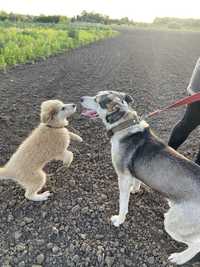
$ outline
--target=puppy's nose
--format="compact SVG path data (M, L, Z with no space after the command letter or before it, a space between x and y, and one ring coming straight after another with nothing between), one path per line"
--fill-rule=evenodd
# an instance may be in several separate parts
M83 102L84 101L84 97L81 97L80 100L80 102Z
M74 104L71 105L73 106L71 107L76 108L76 105Z

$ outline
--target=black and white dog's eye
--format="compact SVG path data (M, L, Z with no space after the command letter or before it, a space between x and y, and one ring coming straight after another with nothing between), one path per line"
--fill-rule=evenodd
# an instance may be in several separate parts
M61 110L64 111L65 109L65 107L62 107Z
M129 104L134 102L133 98L131 98L133 97L129 95L125 95L125 96L124 100Z

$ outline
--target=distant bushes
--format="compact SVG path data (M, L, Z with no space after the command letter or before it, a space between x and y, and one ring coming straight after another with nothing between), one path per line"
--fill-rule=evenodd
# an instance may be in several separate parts
M192 18L187 19L175 18L168 17L164 17L162 18L158 17L156 18L155 18L152 25L158 27L162 27L171 29L175 29L180 30L180 29L185 30L200 30L200 19L190 19Z
M115 24L120 25L124 24L129 25L133 25L136 23L126 17L119 19L112 19L108 16L97 13L84 11L79 15L76 16L72 18L71 19L65 16L60 16L56 15L52 16L47 16L43 15L37 16L24 15L11 13L7 13L3 11L0 11L0 21L22 22L27 22L48 23L55 23L53 24L60 23L79 22L98 23L102 24L107 25Z
M0 11L0 21L4 21L19 22L30 22L47 23L67 23L71 20L69 18L65 16L61 16L57 15L49 16L42 15L38 16L24 15L11 13L7 13L3 11Z
M134 25L135 23L127 17L126 17L119 19L113 19L106 15L98 14L100 13L89 12L83 11L81 14L74 17L70 20L73 22L79 21L80 22L97 23L99 23L107 25L115 24L120 25Z
M73 48L93 42L113 35L115 32L110 29L106 27L102 28L94 27L86 27L82 28L78 27L69 27L60 25L59 29L55 27L38 27L37 26L31 27L28 23L27 27L21 28L16 27L16 23L14 27L0 27L0 69L4 69L8 66L12 65L25 63L28 61L33 62L40 58L45 58L53 54L59 53L71 48Z
M153 23L136 22L132 20L131 21L128 17L124 17L120 19L113 19L106 15L103 15L99 13L83 11L81 14L76 16L72 18L68 18L67 16L62 16L56 15L48 16L42 15L38 16L24 15L11 13L7 13L3 11L0 11L0 25L2 24L10 26L10 22L21 23L36 23L45 25L50 24L54 25L76 23L84 23L95 24L110 25L114 24L117 25L121 25L134 26L138 28L144 28L148 29L157 28L167 29L182 30L200 30L200 19L184 19L169 17L158 17L154 19ZM69 35L76 34L73 30Z
M107 16L97 13L83 11L81 14L71 19L72 22L77 22L77 21L81 22L96 23L100 23L106 25L114 24L117 25L123 25L134 26L138 28L144 28L148 29L157 28L169 29L178 30L200 30L200 19L185 19L169 17L164 17L162 18L158 17L154 19L153 23L137 22L133 21L126 17L119 19L112 19Z
M0 53L0 67L4 68L8 65L14 65L18 63L24 63L28 61L32 61L37 58L44 58L50 55L69 47L73 46L72 41L67 35L67 33L63 31L57 31L53 29L44 30L40 29L29 29L23 30L12 27L14 28L1 29L0 36L0 42L1 46Z
M43 15L35 17L34 16L34 20L35 22L44 23L67 23L71 20L67 17L65 16L41 16Z
M7 13L3 11L0 11L0 21L4 21L19 22L19 21L30 22L34 20L34 16L26 15L17 14L11 13Z
M110 27L99 24L91 24L75 22L77 23L71 23L71 20L65 16L46 16L42 15L38 16L34 16L9 13L1 11L0 14L0 69L5 69L7 66L24 63L28 61L32 62L40 58L45 58L51 55L73 48L99 40L117 34Z

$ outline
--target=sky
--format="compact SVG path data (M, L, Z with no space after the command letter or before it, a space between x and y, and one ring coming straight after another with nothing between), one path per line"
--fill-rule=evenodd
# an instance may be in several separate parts
M163 16L186 18L200 18L200 0L0 0L0 9L8 12L12 12L24 14L41 15L39 14L54 15L65 15L71 17L81 13L84 10L90 12L92 11L108 15L113 18L117 18L126 17L135 21L140 21L151 22L156 17L165 17Z

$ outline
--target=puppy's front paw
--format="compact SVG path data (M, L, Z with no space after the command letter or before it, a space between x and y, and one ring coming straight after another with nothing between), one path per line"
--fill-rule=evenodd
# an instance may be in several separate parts
M79 142L83 142L83 139L79 136L78 135L78 140Z
M123 218L118 215L115 215L111 217L111 221L114 226L119 227L121 223L122 224L124 222L125 218Z

